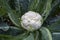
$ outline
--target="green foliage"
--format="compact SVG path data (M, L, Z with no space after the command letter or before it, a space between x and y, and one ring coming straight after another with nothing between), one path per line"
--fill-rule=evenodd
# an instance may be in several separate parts
M9 5L6 3L6 0L0 0L1 3L2 3L2 5L5 7L6 10L7 10L7 12L10 19L11 19L12 22L14 23L16 26L20 26L20 21L19 18L20 18L20 10L19 10L19 13L16 13L15 11L12 11L12 9L9 7ZM19 8L20 9L20 8Z
M34 40L34 37L32 33L26 38L22 40Z
M52 39L52 35L51 34L52 34L52 32L59 31L60 32L59 26L60 26L60 19L58 19L58 20L50 25L48 25L46 24L46 26L45 25L43 25L44 24L44 22L46 22L47 19L49 19L50 14L52 16L53 13L55 15L53 12L51 12L51 9L52 11L57 9L54 9L54 6L56 6L59 2L56 2L56 0L30 0L29 2L26 2L28 5L27 7L28 7L28 10L27 10L27 8L21 6L23 5L23 3L21 3L22 0L14 0L12 1L13 4L9 4L11 0L8 1L7 0L0 0L0 18L2 17L3 19L0 19L0 21L2 21L1 23L3 24L0 24L0 26L1 27L0 30L4 31L2 32L3 34L0 34L0 40L54 40ZM40 13L42 16L43 17L43 21L44 21L41 28L32 32L28 31L22 28L21 28L21 24L20 21L21 21L21 16L22 16L22 14L24 14L26 11L34 11ZM4 19L5 17L4 16L7 15L7 19L6 20ZM18 30L19 32L15 33L16 31L15 30ZM12 8L11 5L13 5L14 4L14 6ZM8 24L12 24L12 25L8 25ZM17 34L17 35L13 35L13 34ZM24 1L24 2L27 1L27 0ZM25 10L22 9L25 8ZM4 27L7 27L7 28L4 28ZM57 4L54 3L56 2ZM12 30L11 32L10 30ZM9 23L6 23L9 22ZM13 8L14 7L14 9ZM49 30L51 30L49 31ZM26 5L25 5L26 6ZM55 12L55 11L54 11ZM3 20L3 21L2 20ZM11 22L11 23L10 23ZM44 27L43 27L44 26ZM58 26L58 27L57 27ZM9 28L8 27L9 27ZM20 27L20 28L19 28ZM8 28L8 29L7 29ZM6 30L6 31L5 31Z
M11 20L16 26L20 27L20 14L18 14L15 12L13 13L8 13L9 16Z
M0 17L6 14L6 13L5 9L0 7Z
M42 27L40 30L42 34L42 40L52 40L52 37L50 32L46 27Z
M2 31L6 31L10 28L9 27L6 23L0 23L0 29L4 30Z
M31 4L30 2L28 9L29 8L28 10L39 12L41 15L44 10L46 6L47 0L32 0Z
M60 27L59 29L60 25L60 17L56 22L51 24L52 25L48 25L48 28L52 31L60 31Z

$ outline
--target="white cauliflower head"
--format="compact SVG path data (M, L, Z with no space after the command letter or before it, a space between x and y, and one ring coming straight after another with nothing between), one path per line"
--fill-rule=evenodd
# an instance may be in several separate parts
M42 16L38 13L32 11L28 11L28 12L24 14L21 18L21 24L23 28L29 31L33 31L39 29L41 27L42 23Z

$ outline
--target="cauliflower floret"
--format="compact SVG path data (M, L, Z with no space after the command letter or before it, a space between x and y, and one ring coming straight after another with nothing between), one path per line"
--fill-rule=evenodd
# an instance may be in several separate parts
M24 14L21 18L22 21L21 22L22 27L27 30L31 31L36 30L40 28L42 24L42 16L38 13L32 11L28 11L28 12Z

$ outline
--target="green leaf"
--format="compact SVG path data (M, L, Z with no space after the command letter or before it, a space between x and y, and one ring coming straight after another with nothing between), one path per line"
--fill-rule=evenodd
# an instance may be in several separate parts
M36 31L35 38L33 39L38 40L39 40L39 36L40 36L38 31Z
M42 15L44 19L44 22L48 16L51 9L51 4L52 0L47 0L46 7L43 13L42 14Z
M34 37L32 33L30 33L30 35L26 38L22 39L25 40L34 40Z
M32 0L32 3L30 3L29 8L30 12L31 11L37 10L36 9L39 3L39 0Z
M17 12L13 11L12 10L8 4L6 0L0 0L1 4L4 6L7 11L8 15L11 20L15 25L20 27L20 22L19 17L20 19L20 13L15 13Z
M52 40L52 37L50 32L46 27L42 27L40 30L42 35L42 40Z
M5 35L6 36L3 35L0 37L4 36L3 39L5 37L5 39L12 40L22 40L22 36L24 37L25 34L21 34L21 35L17 36L19 37L15 36L11 36ZM7 37L7 38L6 39L6 37Z
M47 0L39 0L39 3L36 8L36 11L40 13L41 14L42 14L46 6Z
M55 31L60 31L60 17L56 22L51 24L52 25L48 25L48 27L52 32Z
M8 35L0 34L0 38L1 37L5 38L4 37L10 38L14 38L14 36Z
M17 12L18 13L21 13L21 8L20 10L21 7L20 2L19 0L15 0L14 2L15 4L15 8ZM21 14L20 14L20 18L21 16Z
M5 9L1 4L0 2L0 17L6 14L6 10Z
M9 40L13 39L14 37L15 36L8 35L0 34L0 39Z
M29 5L28 10L31 11L36 11L40 13L42 12L46 4L47 0L31 0L33 1L29 3Z
M28 33L26 31L25 33L15 36L16 37L11 40L21 40L25 39L28 35Z
M0 29L4 30L2 31L6 31L10 28L9 27L6 23L0 23Z
M8 13L8 15L11 20L16 26L20 27L20 14L15 12L13 13Z
M53 39L54 40L60 40L60 32L54 32L52 33Z
M4 11L11 12L10 9L11 11L11 9L8 4L6 0L0 0L0 5L6 10Z

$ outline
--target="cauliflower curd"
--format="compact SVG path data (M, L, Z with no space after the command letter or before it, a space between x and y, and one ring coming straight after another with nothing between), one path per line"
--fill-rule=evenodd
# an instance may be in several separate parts
M24 14L21 18L22 21L21 22L22 27L27 30L30 31L36 30L40 28L42 24L42 16L38 13L32 11L28 11L28 12Z

